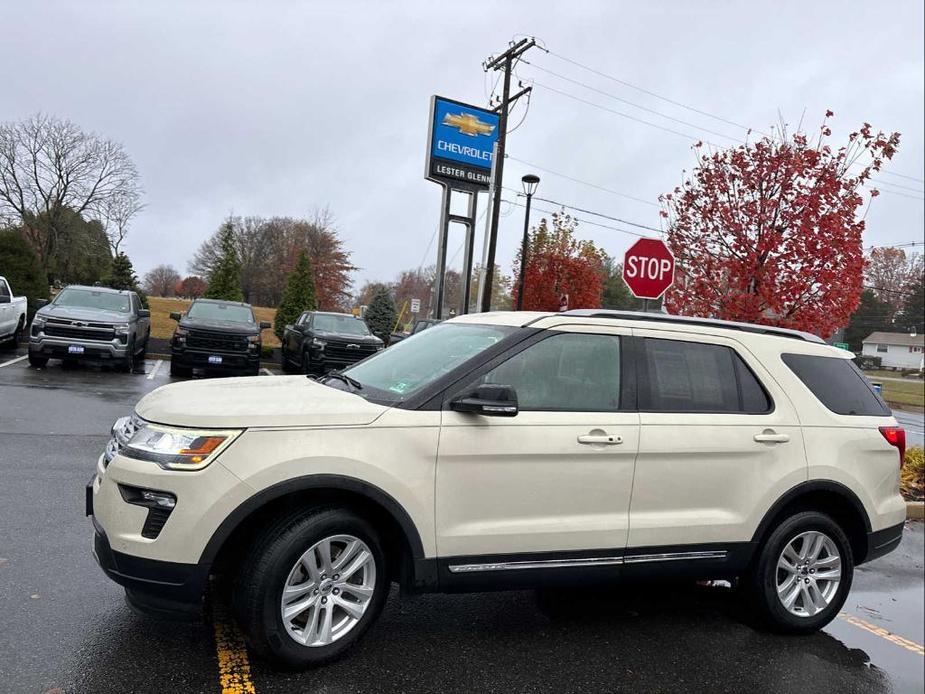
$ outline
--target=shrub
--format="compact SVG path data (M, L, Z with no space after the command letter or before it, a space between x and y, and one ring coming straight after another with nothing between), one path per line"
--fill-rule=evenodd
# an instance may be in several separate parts
M901 475L903 496L909 500L923 500L925 496L925 452L922 447L914 446L907 449Z
M49 284L35 253L18 231L14 230L0 230L0 273L6 277L14 294L27 297L29 314L26 320L30 320L36 309L35 300L49 298Z
M864 355L859 355L853 360L858 367L864 370L875 370L881 368L882 358L880 357Z

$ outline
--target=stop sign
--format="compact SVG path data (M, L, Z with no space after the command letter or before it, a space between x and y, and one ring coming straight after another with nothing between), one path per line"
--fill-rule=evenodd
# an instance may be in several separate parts
M674 256L664 242L658 239L642 238L633 244L627 251L624 259L623 278L633 294L639 299L658 299L673 283L675 263Z

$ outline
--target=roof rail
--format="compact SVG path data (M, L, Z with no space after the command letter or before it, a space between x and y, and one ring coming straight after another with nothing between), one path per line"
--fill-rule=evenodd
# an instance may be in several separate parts
M608 318L624 320L631 320L661 322L673 324L696 325L707 327L734 330L782 337L823 344L826 343L819 337L807 332L771 326L715 319L645 312L599 309L576 309L557 314L561 316L592 318Z

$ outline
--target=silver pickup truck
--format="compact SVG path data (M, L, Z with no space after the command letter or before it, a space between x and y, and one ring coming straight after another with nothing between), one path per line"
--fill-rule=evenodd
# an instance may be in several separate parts
M125 371L133 371L137 362L144 359L150 335L150 311L143 308L139 297L135 292L77 285L65 288L50 302L38 301L39 308L31 324L28 356L30 364L35 367L45 366L51 357L68 361L83 359L110 363Z

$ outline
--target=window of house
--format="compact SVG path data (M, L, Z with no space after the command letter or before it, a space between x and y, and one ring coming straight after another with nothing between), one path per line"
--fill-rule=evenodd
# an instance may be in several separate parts
M878 344L877 347L877 352L880 353L884 353L888 352L888 345L882 344Z

